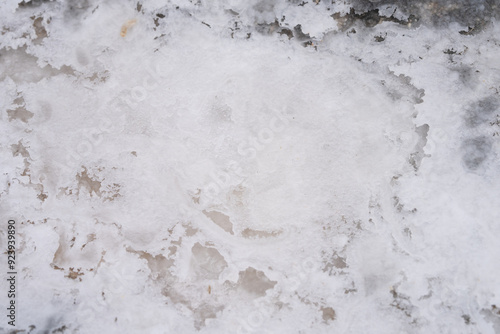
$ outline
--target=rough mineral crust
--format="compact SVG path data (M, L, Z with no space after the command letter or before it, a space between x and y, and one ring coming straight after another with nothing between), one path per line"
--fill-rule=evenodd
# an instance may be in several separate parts
M0 2L0 219L0 247L6 252L9 219L16 223L16 323L10 326L7 316L7 253L0 257L1 333L495 333L500 333L500 177L500 51L499 4L495 1L330 1L240 0L194 1L11 0Z

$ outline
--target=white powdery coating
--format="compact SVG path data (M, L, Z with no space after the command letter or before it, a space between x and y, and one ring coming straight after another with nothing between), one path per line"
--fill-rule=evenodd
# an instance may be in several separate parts
M161 1L110 3L90 1L70 5L54 2L17 8L15 0L0 6L3 33L0 39L1 173L0 206L2 220L15 219L18 224L18 329L63 330L73 333L354 333L449 332L494 333L500 330L497 258L499 229L499 109L500 69L496 23L476 37L459 35L461 27L408 29L386 21L371 29L355 24L356 32L339 30L331 14L345 11L345 5L306 4L302 6L284 1L261 2L219 1L213 5L191 2L165 4ZM300 23L302 32L311 36L312 46L276 33L275 20L291 31ZM6 228L3 223L1 244L5 245ZM0 289L5 292L8 284L2 279ZM0 322L2 330L12 329ZM6 269L6 256L0 265Z

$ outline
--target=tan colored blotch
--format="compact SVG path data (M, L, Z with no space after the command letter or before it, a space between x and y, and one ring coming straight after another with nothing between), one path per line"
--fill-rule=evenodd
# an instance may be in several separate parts
M101 182L95 179L91 178L87 171L87 168L83 167L83 171L80 173L76 175L76 179L78 182L78 186L80 190L82 187L86 188L90 195L91 197L93 191L99 198L101 195Z
M120 33L121 37L125 37L127 33L128 29L135 25L137 21L136 19L131 19L133 20L129 20L124 23L121 28L121 32Z
M321 307L322 315L323 320L326 322L330 321L334 321L336 318L336 313L334 309L330 307Z
M237 284L242 288L248 292L252 293L258 296L265 296L268 289L273 289L277 282L278 281L272 281L267 277L263 271L259 271L252 267L248 267L245 271L239 271L239 278Z
M213 280L217 280L221 274L228 265L223 256L219 252L216 248L202 246L200 243L195 243L192 248L192 262L193 268L196 274L199 278Z
M232 222L230 220L229 216L217 211L210 211L202 210L203 214L207 217L211 219L214 223L220 227L225 231L233 235L234 235Z

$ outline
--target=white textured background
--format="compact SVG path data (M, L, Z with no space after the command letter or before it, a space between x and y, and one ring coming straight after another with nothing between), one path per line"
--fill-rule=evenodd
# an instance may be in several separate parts
M277 1L30 1L9 0L0 4L0 164L0 246L6 249L7 219L17 221L17 328L11 328L1 313L0 333L13 333L14 329L35 333L500 333L500 52L499 27L490 8L479 2L469 5L490 20L473 34L466 34L473 12L459 3L422 1L419 24L406 24L409 14L397 3L376 5L384 19L370 21L347 15L352 5L361 13L375 5L360 1L349 3ZM1 308L6 309L7 280L0 280ZM5 254L0 261L3 274L7 267Z

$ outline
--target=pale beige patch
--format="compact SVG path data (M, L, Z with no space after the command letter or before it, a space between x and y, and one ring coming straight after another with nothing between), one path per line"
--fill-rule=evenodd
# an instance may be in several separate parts
M225 231L231 234L234 234L233 229L233 225L228 216L224 214L217 211L209 211L203 210L203 214L213 221L214 223L220 227Z

